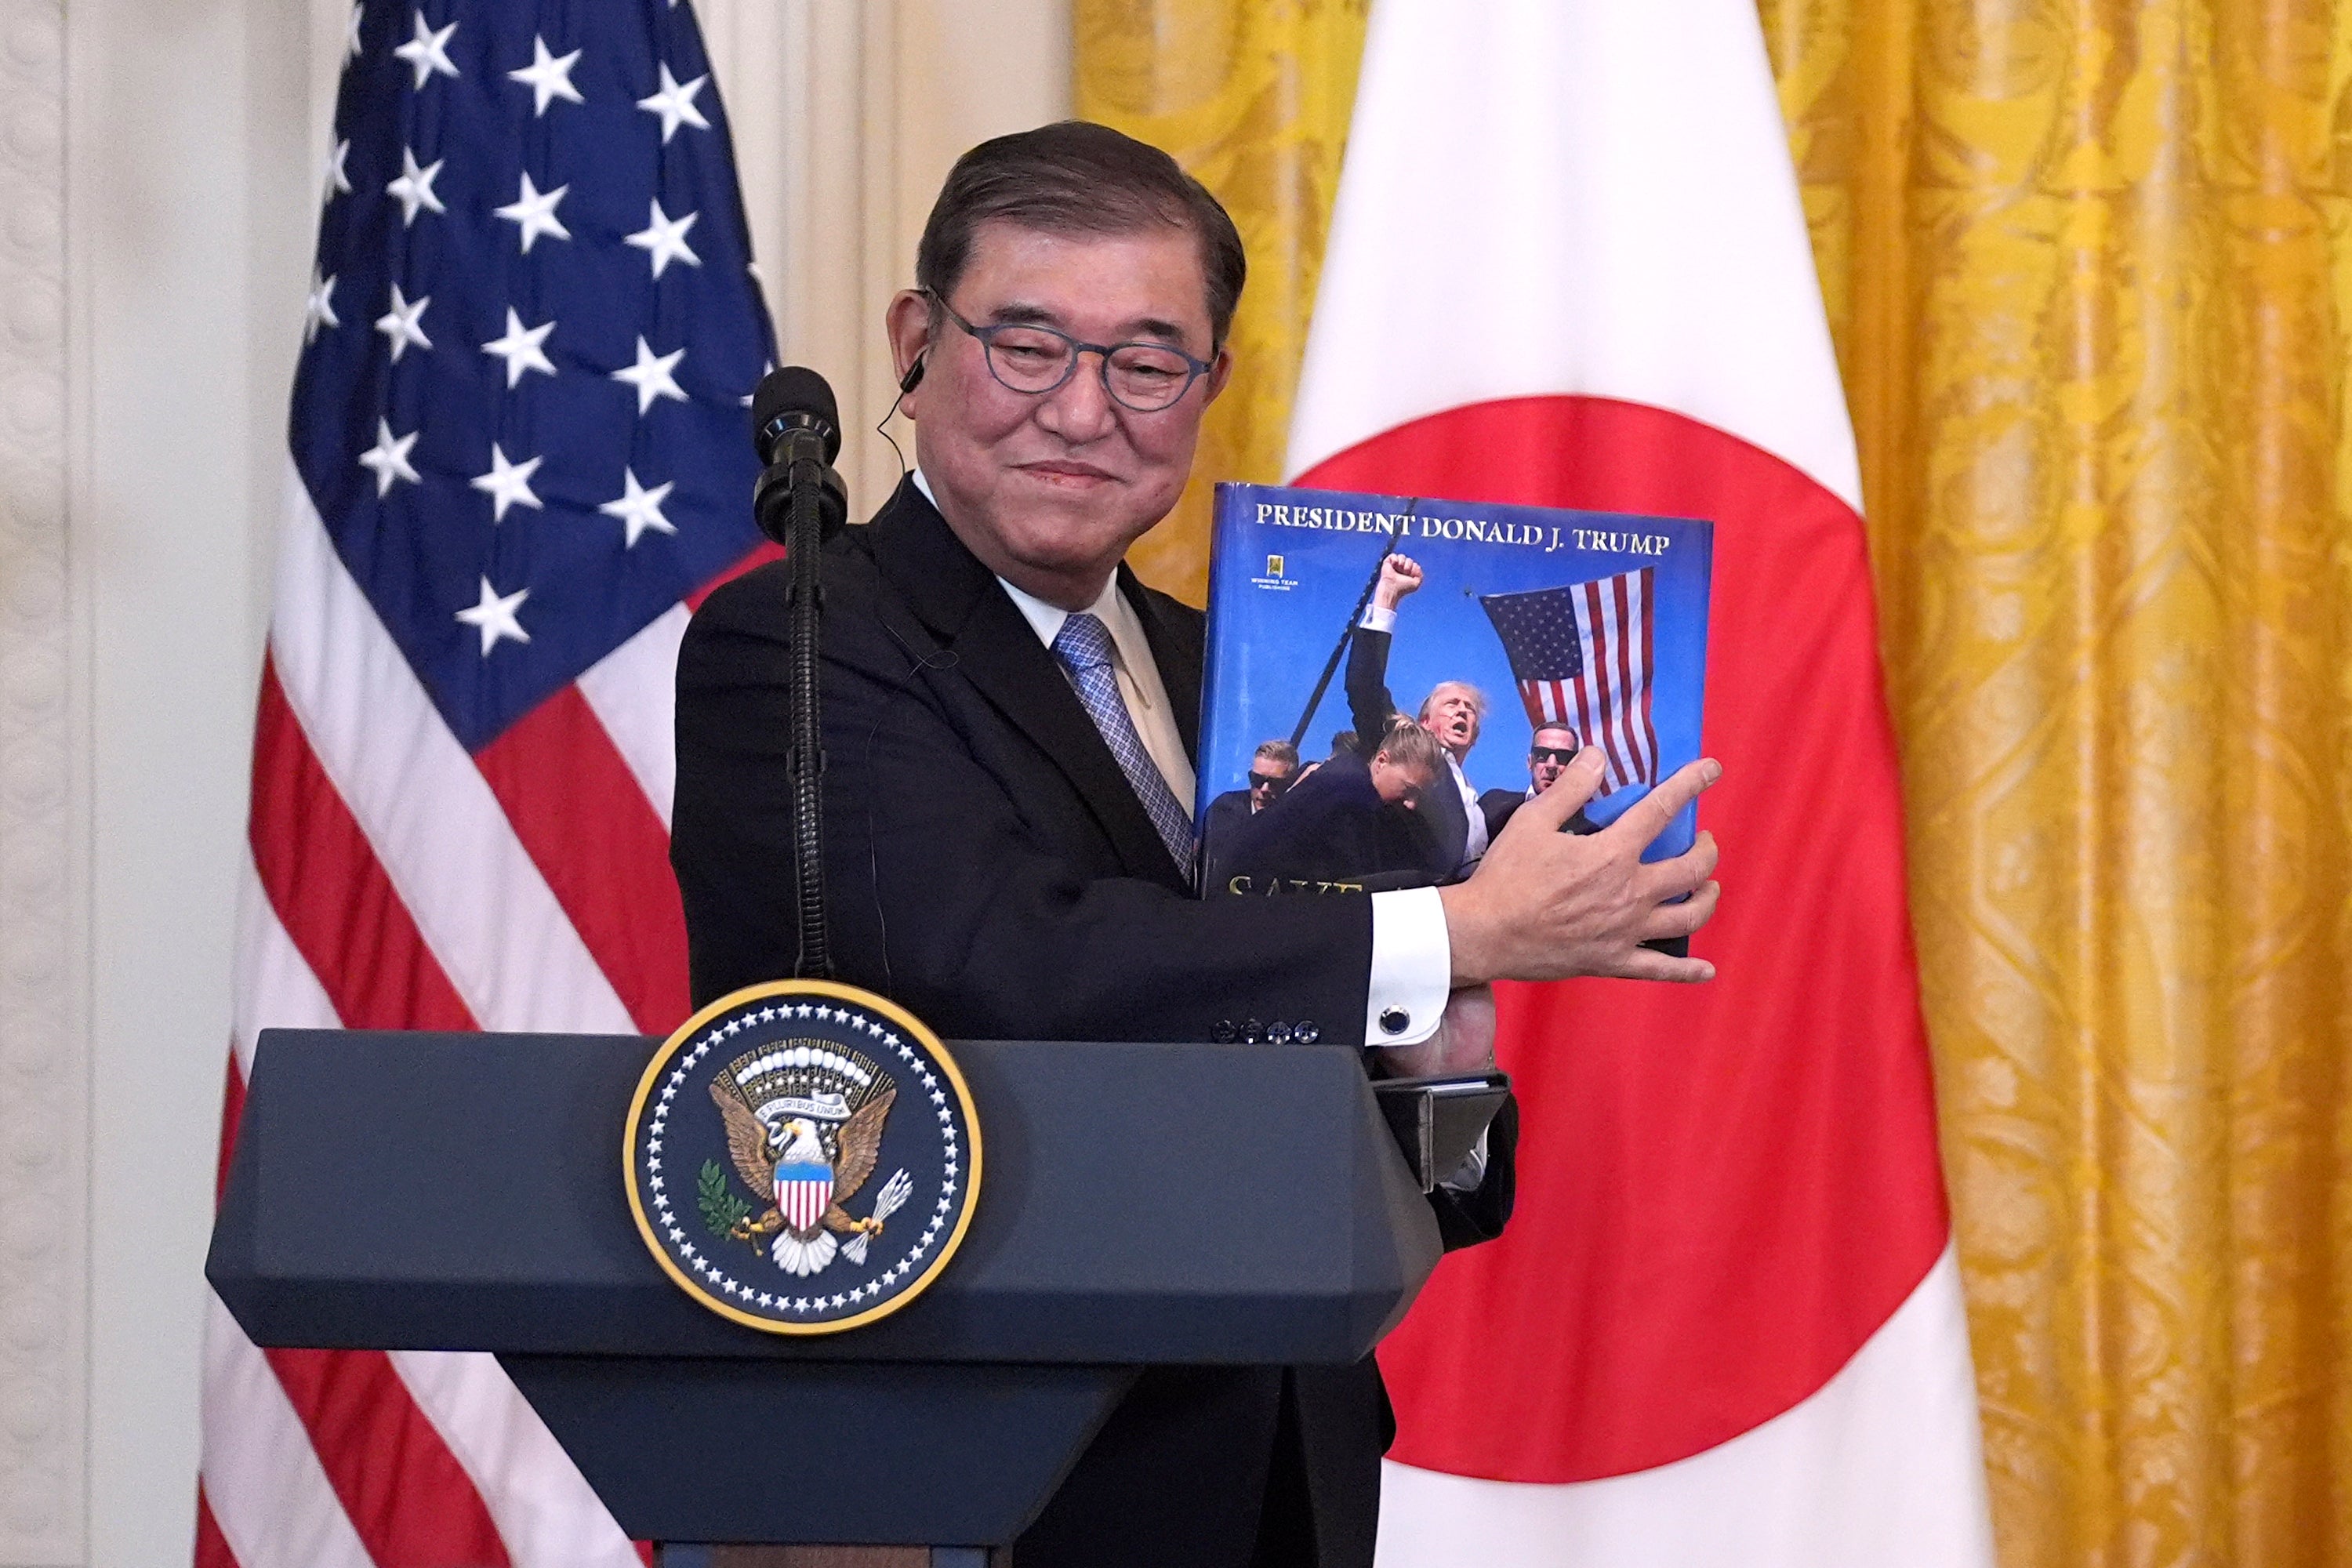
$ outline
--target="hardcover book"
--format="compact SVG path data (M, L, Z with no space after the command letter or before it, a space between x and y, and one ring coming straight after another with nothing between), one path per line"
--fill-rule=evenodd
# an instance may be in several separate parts
M1569 821L1568 831L1598 831L1700 751L1713 527L1703 521L1222 483L1215 495L1196 820L1202 826L1203 892L1248 896L1444 884L1467 876L1502 826L1585 745L1600 748L1607 763L1602 793ZM1696 833L1696 805L1680 811L1644 856L1663 859L1689 848Z

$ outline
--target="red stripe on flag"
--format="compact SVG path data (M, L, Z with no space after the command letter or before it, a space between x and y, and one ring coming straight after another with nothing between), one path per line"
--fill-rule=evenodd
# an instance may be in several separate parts
M1655 676L1654 658L1654 570L1646 569L1641 574L1642 603L1640 615L1641 660L1644 677L1639 695L1641 732L1646 747L1648 768L1644 778L1654 784L1660 773L1660 760L1652 704Z
M1629 763L1627 783L1648 779L1650 773L1637 733L1634 681L1632 663L1633 643L1630 598L1626 574L1612 579L1616 621L1614 646L1619 666L1618 697Z
M278 1376L354 1529L380 1568L509 1568L504 1543L471 1483L384 1353L373 1352L267 1349L263 1352Z
M478 1026L416 926L352 813L318 761L280 688L272 659L265 658L257 724L250 837L260 881L281 923L347 1027L471 1030Z
M315 756L267 658L257 719L251 840L258 879L278 919L347 1027L473 1029L475 1022L428 947L352 815ZM504 1568L509 1562L497 1529L469 1479L384 1355L379 1352L265 1350L350 1521L379 1568Z
M245 1096L245 1083L236 1053L233 1047L228 1053L223 1102L216 1179L216 1208L224 1197Z
M198 1490L193 1568L239 1568L237 1562L215 1520L200 1480Z
M637 781L578 687L567 685L476 755L478 764L533 862L640 1029L665 1035L690 1014L683 909L667 859L668 836Z
M1583 584L1587 611L1591 666L1588 672L1594 683L1594 705L1598 713L1601 742L1611 762L1612 788L1631 776L1622 757L1617 734L1617 700L1612 687L1608 667L1609 649L1602 619L1603 610L1596 582Z
M785 553L782 547L764 540L742 558L688 595L684 601L690 612L698 610L704 601L719 587L734 578L772 562L783 560Z

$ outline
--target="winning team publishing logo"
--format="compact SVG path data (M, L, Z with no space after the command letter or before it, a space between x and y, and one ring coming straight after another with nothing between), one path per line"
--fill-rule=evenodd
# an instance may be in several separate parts
M772 1332L824 1333L857 1326L904 1306L930 1284L960 1244L978 1194L981 1161L980 1133L966 1085L942 1046L917 1019L879 997L833 983L793 980L747 988L705 1008L670 1037L647 1068L631 1111L626 1145L629 1195L641 1232L667 1273L692 1296L730 1318Z

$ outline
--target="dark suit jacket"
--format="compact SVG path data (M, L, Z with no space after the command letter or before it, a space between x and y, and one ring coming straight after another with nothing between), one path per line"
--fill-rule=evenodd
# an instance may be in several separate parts
M1384 681L1393 634L1357 627L1350 643L1346 688L1359 752L1368 760L1376 752L1391 716L1401 712ZM1424 818L1439 861L1438 881L1452 880L1468 845L1468 823L1464 803L1449 772L1423 793L1420 813Z
M1208 812L1201 826L1201 839L1203 860L1203 886L1211 889L1221 885L1224 873L1223 869L1228 846L1232 843L1236 828L1251 820L1248 788L1222 793L1212 799Z
M1526 792L1497 788L1486 791L1480 795L1478 804L1486 822L1490 845L1519 806L1528 798Z
M1385 887L1404 872L1418 885L1434 884L1433 845L1418 812L1384 803L1372 784L1367 761L1352 753L1331 758L1266 809L1231 829L1231 842L1219 854L1221 874L1249 876L1260 889L1267 879L1307 881L1376 879Z
M1323 1039L1361 1043L1370 970L1369 899L1201 900L1193 896L1065 677L1009 597L908 481L867 527L850 529L824 549L823 671L827 900L837 976L896 998L946 1037L1206 1041L1235 1019L1314 1021ZM1242 1568L1262 1546L1267 1562L1370 1564L1381 1455L1391 1430L1375 1365L1351 1367L1159 1369L1145 1373L1016 1550L1021 1568ZM793 972L797 945L786 750L787 614L782 567L751 573L714 593L693 619L679 657L673 859L684 899L696 1002ZM1143 625L1189 750L1194 752L1204 634L1202 614L1144 587L1122 566L1118 580ZM1497 1235L1510 1205L1516 1121L1507 1110L1491 1139L1488 1177L1477 1193L1433 1200L1450 1246Z
M1524 791L1496 789L1485 792L1479 796L1479 805L1487 822L1490 845L1514 814L1529 798ZM1580 807L1562 826L1562 831L1579 835L1590 835L1600 830Z

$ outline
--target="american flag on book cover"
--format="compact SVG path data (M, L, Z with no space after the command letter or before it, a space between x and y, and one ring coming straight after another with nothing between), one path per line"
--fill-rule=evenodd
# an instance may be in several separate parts
M688 1012L682 918L667 861L674 656L694 597L755 552L745 398L772 355L719 106L691 9L670 1L366 0L352 10L296 391L276 604L259 701L224 1146L233 1138L257 1031L268 1026L666 1033ZM259 1351L215 1300L207 1330L198 1568L635 1568L641 1557L488 1356Z
M1505 648L1531 725L1564 724L1574 730L1583 744L1601 747L1608 759L1607 790L1656 782L1658 748L1652 718L1653 570L1646 569L1550 589L1480 597Z

